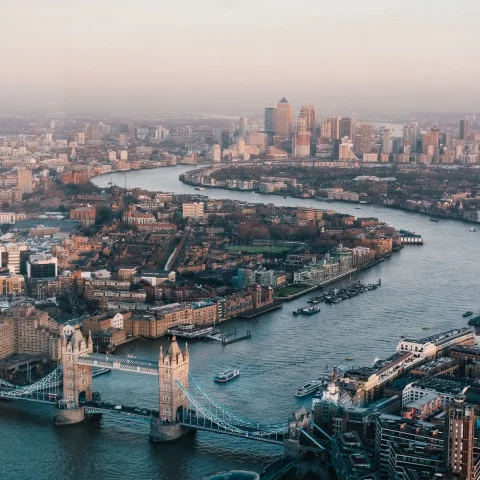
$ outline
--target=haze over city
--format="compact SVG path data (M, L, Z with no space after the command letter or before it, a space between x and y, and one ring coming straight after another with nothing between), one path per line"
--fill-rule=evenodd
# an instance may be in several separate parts
M338 2L307 0L292 2L284 0L265 0L259 1L181 0L174 2L142 0L136 2L92 1L19 0L2 6L2 28L0 34L4 67L0 73L0 103L12 110L45 109L65 111L134 109L190 111L261 111L265 103L272 103L285 95L296 108L302 103L314 103L332 110L349 112L363 110L384 112L427 111L475 111L480 109L478 90L480 67L477 53L480 4L474 0L465 0L454 9L451 2L430 0L397 2L375 0Z
M0 134L0 480L480 480L480 307L478 287L480 248L480 63L478 54L480 0L339 0L134 0L3 0L1 9Z

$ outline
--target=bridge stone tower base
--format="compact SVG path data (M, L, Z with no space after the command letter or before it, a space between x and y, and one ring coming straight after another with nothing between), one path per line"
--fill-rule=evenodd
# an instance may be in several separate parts
M80 423L86 420L86 416L84 407L70 409L68 408L55 408L55 415L53 421L54 425L59 426L64 426L76 424Z
M149 440L154 443L159 443L172 441L177 439L191 431L191 430L187 428L182 426L178 423L164 424L160 421L158 419L154 419L150 424L150 429Z
M187 408L188 404L187 398L180 387L178 386L177 381L181 383L184 388L188 389L189 358L188 347L182 352L176 340L174 336L169 348L165 355L161 346L160 351L158 364L159 372L159 418L154 418L150 425L150 441L155 442L166 442L174 440L189 432L189 429L180 425L178 415Z
M85 413L85 407L80 404L80 401L92 401L92 367L78 364L78 357L92 353L93 349L93 343L90 333L87 340L84 338L78 326L67 341L62 336L61 357L63 376L63 399L59 401L55 411L54 422L55 425L70 425L83 422L88 417Z

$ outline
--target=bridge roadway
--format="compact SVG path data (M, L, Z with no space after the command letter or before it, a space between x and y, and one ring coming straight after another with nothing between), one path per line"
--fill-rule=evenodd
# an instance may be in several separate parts
M124 358L101 354L92 353L84 356L78 357L78 364L94 367L98 367L124 371L158 376L158 362L149 360L144 360L133 358Z
M90 402L80 402L80 406L85 407L85 413L90 414L112 413L138 417L142 417L144 419L149 420L153 417L159 418L159 411L145 408L140 408L132 406L113 404L108 402L94 401Z

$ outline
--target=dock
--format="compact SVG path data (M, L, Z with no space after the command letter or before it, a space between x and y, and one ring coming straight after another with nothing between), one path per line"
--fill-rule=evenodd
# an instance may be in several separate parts
M201 338L205 338L215 333L215 328L211 326L180 325L179 326L167 329L168 334L180 338L192 339Z
M211 340L220 342L224 345L234 343L251 338L251 334L250 330L247 330L246 334L242 335L238 334L236 327L233 332L223 333L224 334L218 333L206 336Z
M423 239L421 235L405 230L399 230L399 233L401 237L401 241L403 245L423 245Z

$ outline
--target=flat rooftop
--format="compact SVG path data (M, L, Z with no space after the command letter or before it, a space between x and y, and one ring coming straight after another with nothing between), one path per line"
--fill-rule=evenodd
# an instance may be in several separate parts
M461 329L454 329L444 332L426 337L420 339L408 338L403 339L400 343L405 342L416 343L425 345L426 344L431 343L439 345L453 338L461 336L473 332L468 328Z

